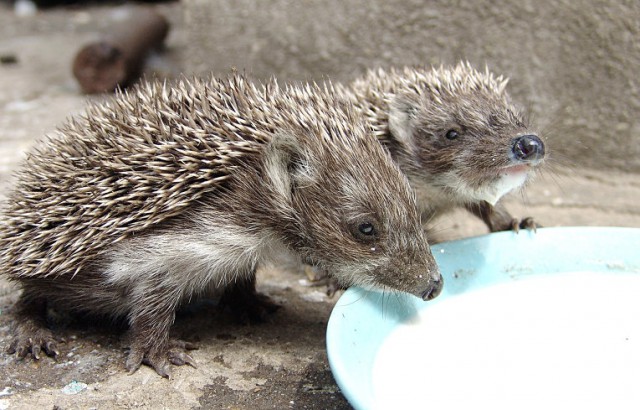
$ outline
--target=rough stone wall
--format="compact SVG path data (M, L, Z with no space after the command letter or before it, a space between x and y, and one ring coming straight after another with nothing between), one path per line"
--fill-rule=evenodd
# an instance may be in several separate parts
M511 77L509 90L515 100L529 109L546 137L555 163L584 167L640 172L640 95L638 78L640 74L640 2L615 0L508 1L504 0L455 1L379 0L183 0L188 31L187 72L202 74L210 71L222 76L234 67L262 80L274 75L281 80L319 80L350 81L370 67L421 64L431 65L452 64L464 58L481 67L486 64L492 71Z

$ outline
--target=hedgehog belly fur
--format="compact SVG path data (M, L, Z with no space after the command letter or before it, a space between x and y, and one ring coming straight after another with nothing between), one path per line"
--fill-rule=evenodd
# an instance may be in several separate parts
M102 258L99 264L103 269L105 280L110 286L132 288L131 306L135 306L140 297L147 297L152 289L161 289L162 297L170 297L177 303L187 301L208 289L221 289L233 283L251 278L257 266L266 262L274 255L281 254L286 246L268 235L249 232L246 228L229 223L224 225L219 224L193 229L159 233L153 233L129 239L118 244Z

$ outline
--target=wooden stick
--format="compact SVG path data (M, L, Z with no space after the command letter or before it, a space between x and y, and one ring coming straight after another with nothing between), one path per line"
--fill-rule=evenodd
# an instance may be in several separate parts
M102 39L97 42L88 44L78 52L73 63L73 73L85 93L113 92L118 86L125 87L137 79L142 72L146 58L150 52L161 47L170 27L167 20L153 9L145 8L136 8L128 11L128 16L123 20L111 26L109 33L105 34Z

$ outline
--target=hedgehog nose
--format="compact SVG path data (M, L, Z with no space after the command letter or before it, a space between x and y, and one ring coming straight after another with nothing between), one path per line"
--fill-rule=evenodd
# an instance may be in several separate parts
M424 301L428 301L433 299L437 297L441 292L443 287L443 281L442 277L439 277L439 278L435 280L431 283L430 287L423 292L422 292L421 296Z
M518 160L526 162L532 162L540 160L544 157L545 151L544 143L535 135L524 135L515 139L512 151Z

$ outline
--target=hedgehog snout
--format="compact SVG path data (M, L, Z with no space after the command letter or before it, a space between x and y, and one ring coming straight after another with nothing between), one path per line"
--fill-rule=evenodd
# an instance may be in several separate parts
M420 296L424 301L428 301L433 299L437 297L441 292L443 288L444 281L440 275L439 277L431 282L428 288L423 291Z
M512 147L512 151L516 159L522 162L536 162L542 160L545 154L545 146L541 139L537 136L532 134L523 135L516 138Z

